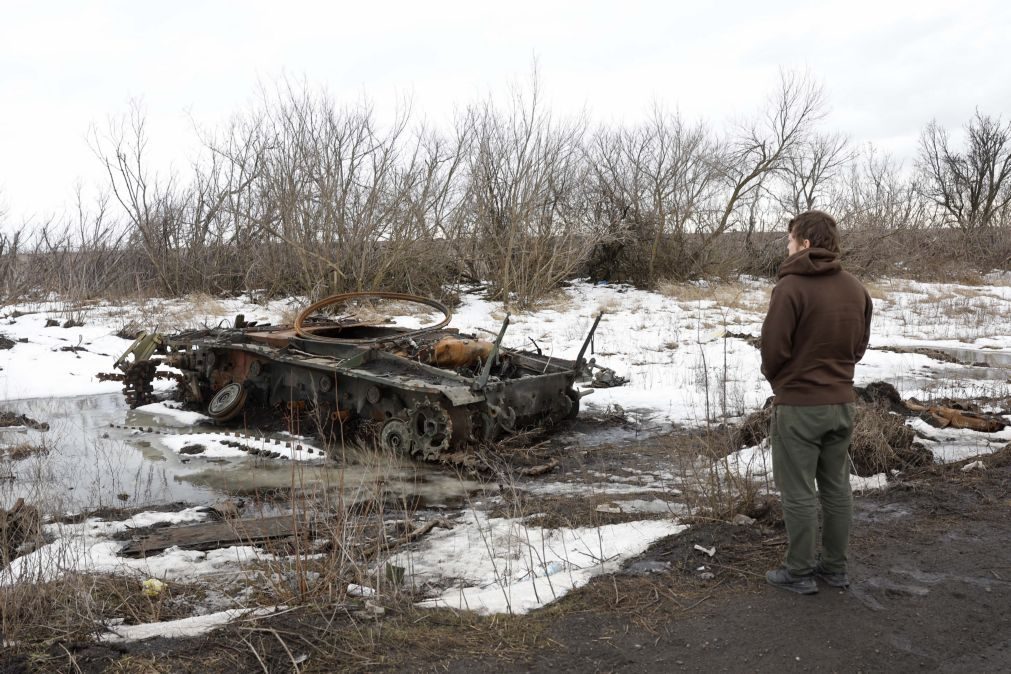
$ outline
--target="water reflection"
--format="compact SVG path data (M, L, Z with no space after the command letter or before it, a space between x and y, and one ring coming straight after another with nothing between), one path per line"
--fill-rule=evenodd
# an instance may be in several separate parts
M402 457L362 452L351 453L341 463L325 460L294 462L245 456L223 459L181 456L165 447L159 434L112 427L123 424L177 433L196 430L173 418L127 408L120 394L108 394L80 397L7 401L3 407L50 424L48 432L0 430L0 446L26 445L43 449L25 459L0 461L0 507L20 497L43 506L48 512L71 512L107 506L146 506L176 502L211 503L224 496L278 493L305 496L336 496L346 504L367 501L433 506L458 504L483 487L479 482L460 478L442 467L424 465Z

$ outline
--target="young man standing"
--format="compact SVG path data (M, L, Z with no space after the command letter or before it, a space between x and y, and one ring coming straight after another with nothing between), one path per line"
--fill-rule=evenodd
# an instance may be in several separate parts
M842 269L839 260L839 236L835 220L826 213L814 210L797 215L788 224L788 256L781 266L761 335L762 373L770 383L775 397L770 431L775 482L781 493L788 543L784 566L766 573L769 584L804 595L817 592L816 575L832 587L848 588L847 555L852 508L848 451L852 434L855 395L853 389L854 366L863 356L869 340L872 306L868 293L856 278ZM821 558L817 558L818 502L822 509Z

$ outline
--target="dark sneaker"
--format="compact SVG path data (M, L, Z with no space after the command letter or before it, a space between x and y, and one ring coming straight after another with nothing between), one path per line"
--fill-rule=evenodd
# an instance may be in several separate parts
M815 576L823 581L828 585L832 587L845 589L849 587L850 583L846 572L830 572L823 569L819 566L817 566L814 573Z
M818 592L818 588L813 575L799 576L792 575L784 566L780 568L767 572L766 577L767 582L772 585L782 589L801 594L813 594Z

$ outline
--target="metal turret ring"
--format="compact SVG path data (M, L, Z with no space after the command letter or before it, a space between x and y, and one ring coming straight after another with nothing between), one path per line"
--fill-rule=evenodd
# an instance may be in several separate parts
M402 301L427 306L437 310L443 315L443 319L436 324L405 332L397 336L398 339L407 338L441 329L450 323L452 314L446 306L436 300L415 295L400 293L374 292L356 292L333 295L316 302L299 313L294 322L294 330L299 337L307 340L330 343L361 344L382 341L378 338L355 339L318 336L306 330L304 326L305 321L313 314L323 309L358 299L385 299ZM366 324L360 323L353 323L341 326L343 328L359 327Z

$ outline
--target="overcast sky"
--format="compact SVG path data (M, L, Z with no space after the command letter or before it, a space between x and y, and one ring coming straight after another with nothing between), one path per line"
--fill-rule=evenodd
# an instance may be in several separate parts
M438 124L448 121L455 109L526 79L536 59L542 86L554 110L561 114L587 109L593 121L634 123L657 100L721 129L729 118L751 115L777 84L779 69L806 71L823 86L831 111L824 128L845 133L856 143L870 142L908 162L914 156L919 132L931 118L954 130L966 122L977 108L991 115L1011 116L1010 6L1007 2L851 0L847 2L588 1L514 0L498 2L382 1L93 2L0 0L0 202L12 224L63 212L78 181L90 186L102 180L100 167L86 140L89 128L125 112L134 98L146 108L153 153L161 169L184 167L196 144L193 124L211 128L252 104L259 87L286 75L327 89L336 99L372 98L378 108L389 109L398 96L411 96L416 114Z

